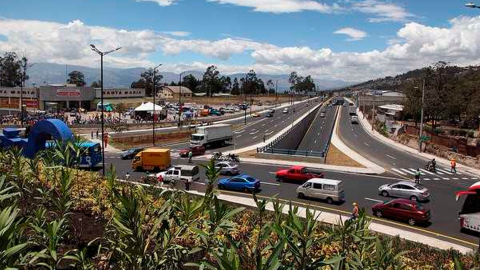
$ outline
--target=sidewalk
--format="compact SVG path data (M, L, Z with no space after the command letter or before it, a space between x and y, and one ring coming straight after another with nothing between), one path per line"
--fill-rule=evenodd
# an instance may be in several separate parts
M105 152L114 153L119 153L123 152L123 151L114 147L109 144L107 144L105 148ZM99 143L101 147L102 144L102 141L99 139L91 139L91 136L89 135L87 136L81 136L84 138L89 141L97 143Z
M374 221L372 221L369 227L370 230L393 237L398 236L401 238L414 242L425 244L433 247L445 250L454 249L464 254L473 251L473 249L460 245L411 231L384 225ZM254 199L241 196L235 196L220 193L217 197L221 200L237 204L255 208L256 206ZM339 224L340 219L344 221L349 218L347 215L343 215L317 210L318 217L317 220L321 222L332 224ZM298 215L304 218L306 215L306 207L298 206L299 211ZM204 196L204 193L192 190L187 192L187 193L198 196ZM117 179L118 181L138 185L149 186L151 185L135 182L128 182L121 179ZM266 209L270 211L273 211L272 203L268 202ZM289 210L288 204L282 209L283 213L287 214ZM165 189L162 187L155 187L161 189ZM348 212L341 211L346 214Z
M427 160L431 160L434 158L436 159L437 163L446 166L448 169L450 166L450 161L440 157L431 154L425 153L421 153L417 150L402 144L384 136L380 134L376 131L372 131L372 126L364 116L362 112L357 107L357 113L359 121L365 131L372 137L383 143L387 144L392 147L396 148L398 150L407 152L413 155L425 158ZM480 175L480 169L473 168L457 163L457 170L459 169L466 172L476 175Z

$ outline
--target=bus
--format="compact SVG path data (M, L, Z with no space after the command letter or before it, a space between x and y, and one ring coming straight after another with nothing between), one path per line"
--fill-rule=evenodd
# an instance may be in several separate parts
M88 141L84 142L80 142L76 144L80 147L82 153L79 167L82 168L95 168L101 161L102 163L102 154L101 147L100 143L90 142L91 141ZM50 148L55 146L54 142L52 141L47 141L46 146L46 148Z
M462 191L456 193L456 198L457 202L461 196L466 196L461 210L459 213L459 217L460 225L463 230L468 230L476 232L480 232L480 182L476 182L476 183L470 186L468 190Z

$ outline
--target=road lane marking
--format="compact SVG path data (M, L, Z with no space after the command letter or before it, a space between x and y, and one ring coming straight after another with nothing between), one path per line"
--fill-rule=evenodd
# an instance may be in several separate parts
M257 138L259 136L255 136L252 138L253 140Z
M375 199L365 197L367 198L364 199L376 202L383 202L383 201Z
M394 168L391 169L394 170L394 171L403 175L407 175L405 173L401 171Z
M261 126L264 127L266 125L264 124ZM153 137L153 136L152 135L152 137Z
M276 186L280 186L280 184L276 183L262 182L260 183L263 184Z
M435 174L429 171L422 169L420 169L420 171L431 175L435 175Z
M431 179L429 178L424 178L422 180L430 181L429 180Z
M255 131L257 132L251 132L250 135L254 135L258 133L260 131Z
M395 160L396 158L387 154L385 155L390 158Z
M238 138L242 136L241 134L239 135L235 136ZM152 137L153 137L153 136L152 135Z
M316 145L317 141L317 140L315 140L314 142Z
M408 173L412 175L416 174L408 170L402 168L399 170L401 170Z
M363 143L367 146L369 147L371 146L366 143Z
M447 171L440 169L438 169L436 170L447 174L452 175L452 173L451 172L447 172ZM440 172L439 174L441 174Z
M243 130L237 131L234 133L240 134L246 131L244 130L246 129L241 129Z
M461 178L464 180L468 180L470 178L464 177Z
M454 180L458 180L460 178L451 178Z
M444 180L449 180L449 178L441 178Z
M272 134L274 131L271 131L271 132L265 134L266 136L267 134L267 136Z
M440 180L440 178L433 178L433 180Z
M274 174L275 176L276 172L269 172L269 174Z

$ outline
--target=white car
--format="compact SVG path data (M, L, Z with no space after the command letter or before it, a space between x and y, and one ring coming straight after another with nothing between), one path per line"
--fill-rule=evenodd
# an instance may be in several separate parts
M284 108L283 110L283 114L287 114L289 112L288 108Z
M240 171L237 165L230 162L218 162L215 166L216 169L220 169L220 173L222 174L229 175L236 175L240 173Z
M358 116L354 116L356 115L352 116L351 117L351 123L354 124L358 124Z

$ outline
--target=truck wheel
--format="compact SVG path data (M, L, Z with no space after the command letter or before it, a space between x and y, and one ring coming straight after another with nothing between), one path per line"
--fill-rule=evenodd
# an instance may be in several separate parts
M333 199L329 197L326 199L327 204L328 203L329 204L333 204Z
M414 219L412 218L408 219L408 221L409 225L414 226L416 223Z
M389 195L390 194L386 191L382 191L381 194L383 197L388 197Z
M305 197L306 196L302 193L299 193L298 196L300 199L304 199Z
M220 189L224 189L224 186L220 184L221 185L218 185L219 190Z
M276 177L276 181L280 182L284 181L282 177Z

